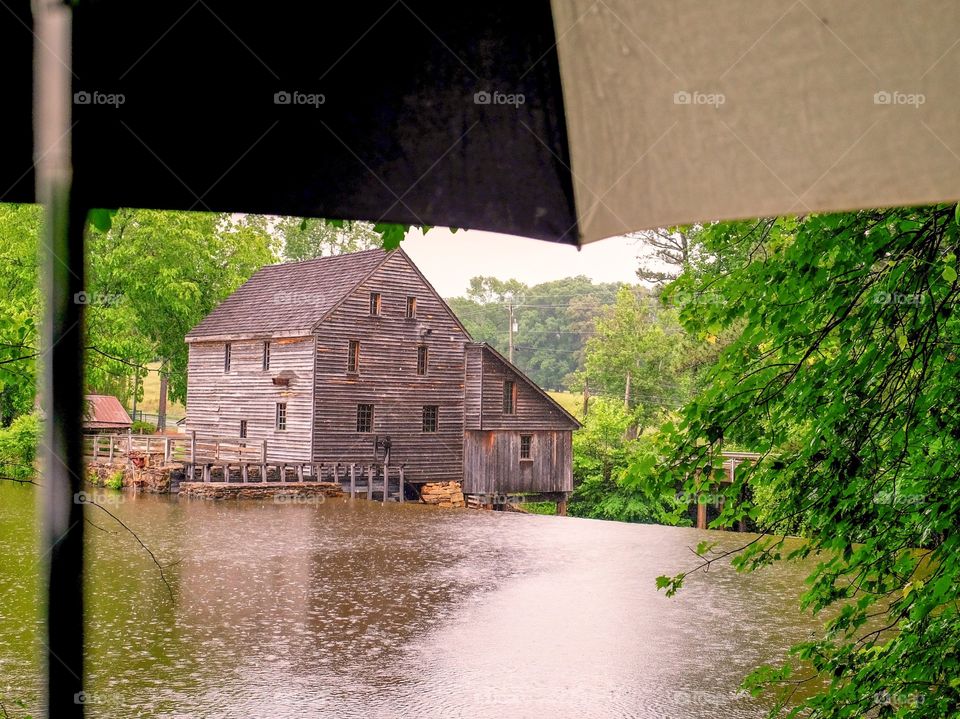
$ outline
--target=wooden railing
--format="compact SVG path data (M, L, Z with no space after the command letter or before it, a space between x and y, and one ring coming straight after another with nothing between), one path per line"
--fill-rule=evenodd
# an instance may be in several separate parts
M267 459L267 441L236 437L204 437L193 432L181 435L89 434L83 436L85 455L88 459L114 461L125 460L138 455L162 456L164 464L178 462L183 464L185 481L196 481L198 473L200 481L213 482L214 472L218 472L222 481L230 481L232 477L244 482L250 481L251 475L264 482L271 474L280 482L327 481L343 485L351 497L366 495L371 500L376 492L386 501L393 481L397 488L400 501L404 501L405 478L403 465L375 464L361 462L331 464Z

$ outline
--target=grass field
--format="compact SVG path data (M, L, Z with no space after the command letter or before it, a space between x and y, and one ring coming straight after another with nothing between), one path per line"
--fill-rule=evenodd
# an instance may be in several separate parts
M548 391L547 393L565 409L577 418L581 418L582 410L582 395L570 392Z
M160 363L152 363L147 366L151 370L143 381L143 398L138 404L137 409L148 414L156 414L158 410L159 396L159 387L160 383L158 370ZM183 405L171 402L168 396L167 409L167 416L168 424L185 416L185 409Z

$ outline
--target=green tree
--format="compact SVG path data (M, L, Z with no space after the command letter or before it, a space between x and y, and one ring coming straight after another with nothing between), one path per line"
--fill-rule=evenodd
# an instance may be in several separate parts
M575 488L568 509L570 515L599 519L674 525L687 523L683 515L686 507L675 492L648 492L644 484L635 481L628 471L630 465L639 461L641 457L654 456L657 449L655 434L646 434L634 439L625 439L628 429L636 424L636 417L626 410L620 400L597 397L591 401L588 415L582 428L573 434L573 469Z
M761 516L745 489L792 488L764 513L761 534L736 555L735 565L746 571L788 558L818 557L802 606L828 616L825 636L794 646L785 665L757 670L747 684L754 690L771 689L788 705L802 684L813 692L791 715L819 718L875 716L946 717L960 713L960 531L960 416L954 396L960 379L957 256L960 235L954 206L877 210L712 225L704 229L703 242L725 265L688 272L670 289L693 298L681 315L687 329L704 336L737 326L738 333L709 375L709 385L685 408L682 421L664 426L665 447L674 459L669 465L638 461L631 470L654 487L670 487L681 481L687 491L701 491L722 447L735 440L762 453L762 459L739 474L716 526ZM789 552L782 537L801 519L805 542ZM685 574L657 580L670 594L682 586ZM704 567L717 559L703 546ZM725 301L697 301L710 294Z
M570 387L575 372L582 368L585 343L593 333L594 321L603 308L613 303L619 284L596 284L583 275L539 284L531 287L513 279L505 280L489 277L472 278L465 297L448 300L449 304L477 341L487 342L504 354L508 354L510 308L512 304L516 330L514 334L514 363L540 385L550 389L566 389Z
M185 401L187 352L184 335L261 266L275 262L274 239L262 216L235 217L227 214L174 212L146 210L121 210L115 215L108 231L91 230L88 242L91 256L88 325L88 384L95 387L108 381L110 375L128 377L148 361L161 360L168 375L170 397Z
M586 344L585 375L593 392L621 398L631 408L639 408L635 418L642 424L647 424L660 410L679 408L689 389L689 378L682 373L689 342L678 320L676 311L662 306L656 296L644 288L623 286L618 293L615 305L606 309L597 320L595 333Z
M0 204L0 313L0 426L7 426L19 415L31 411L34 399L36 376L36 360L39 350L38 328L41 308L38 280L38 241L42 212L38 206Z
M299 261L332 255L342 254L380 247L384 241L382 235L375 230L372 223L359 221L329 222L323 219L309 218L283 217L276 224L275 230L280 237L282 257L286 261Z

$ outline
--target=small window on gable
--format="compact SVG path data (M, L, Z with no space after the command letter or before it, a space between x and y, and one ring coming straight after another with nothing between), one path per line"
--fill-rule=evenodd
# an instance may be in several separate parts
M532 460L532 435L520 435L520 460Z
M414 296L408 296L406 302L406 318L410 319L412 318L416 318L417 308L417 298Z
M428 405L423 407L422 430L424 432L438 432L438 406L434 405Z
M239 437L241 438L247 438L247 420L240 420Z
M349 341L348 353L347 372L350 373L357 373L359 370L359 359L360 345L359 341L353 340Z
M287 407L286 403L277 403L276 408L276 429L280 431L286 430L287 426Z
M370 433L373 428L373 422L374 404L357 404L357 432Z
M269 370L270 366L270 361L271 345L270 341L265 341L263 344L263 370Z
M370 316L381 316L381 294L377 292L370 292Z
M516 413L516 406L517 392L515 382L510 380L505 380L503 386L503 414L512 415Z
M224 371L226 372L230 371L231 367L231 353L232 347L230 343L226 343L224 347Z
M428 366L428 348L424 344L417 347L417 375L426 375Z

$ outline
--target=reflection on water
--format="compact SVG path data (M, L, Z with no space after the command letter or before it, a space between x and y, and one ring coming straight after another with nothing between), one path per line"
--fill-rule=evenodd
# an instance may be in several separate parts
M696 561L690 549L705 537L731 548L744 536L606 522L343 500L301 505L253 501L216 503L116 494L108 507L134 529L168 568L176 599L172 603L153 563L128 534L89 529L87 702L90 716L203 717L527 717L763 717L763 704L737 692L741 677L760 662L777 660L791 643L809 638L817 623L796 611L805 568L787 565L752 575L738 575L726 564L691 578L680 595L669 600L655 590L654 577L688 568ZM0 486L0 691L6 698L37 699L35 488ZM91 515L104 529L119 529L108 517Z

